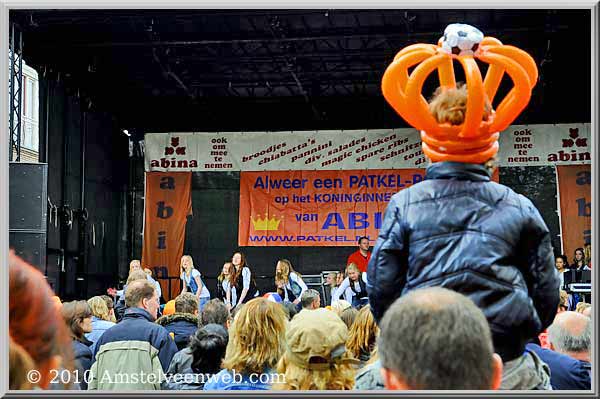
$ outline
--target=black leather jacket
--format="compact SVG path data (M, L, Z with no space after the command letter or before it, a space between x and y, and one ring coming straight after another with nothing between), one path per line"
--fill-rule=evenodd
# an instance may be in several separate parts
M507 187L491 181L487 170L481 165L452 162L439 162L428 167L425 180L394 195L388 205L368 269L368 289L371 308L376 319L380 320L387 308L402 294L421 287L440 286L460 292L468 296L482 309L490 324L496 352L507 362L521 355L528 340L536 336L553 322L559 299L559 279L555 266L549 231L539 213L530 200Z

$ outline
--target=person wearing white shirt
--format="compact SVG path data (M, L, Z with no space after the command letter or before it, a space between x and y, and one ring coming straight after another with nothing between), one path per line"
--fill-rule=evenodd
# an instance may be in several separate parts
M360 307L368 303L368 294L366 290L367 277L366 273L361 273L357 266L352 263L347 266L347 277L342 282L332 295L332 303L338 301L343 294L345 300L352 304L353 307Z
M200 272L194 268L192 257L188 255L184 255L181 259L181 273L180 277L183 282L182 292L191 292L197 296L199 304L199 313L201 312L204 306L210 299L210 292L202 280Z
M147 280L153 284L154 285L158 295L159 301L162 296L162 292L161 287L159 282L158 282L149 274L143 269L142 269L140 260L136 259L135 259L130 262L129 274L130 273L135 270L141 270L145 272L147 276ZM123 291L118 291L117 294L119 296L124 295Z
M308 288L301 277L301 275L293 269L290 261L286 259L280 259L276 265L275 282L284 302L291 302L298 307L299 306L302 295Z

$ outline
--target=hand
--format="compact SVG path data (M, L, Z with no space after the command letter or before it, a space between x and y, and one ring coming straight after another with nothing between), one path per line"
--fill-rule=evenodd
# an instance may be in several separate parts
M231 311L232 309L232 307L230 303L228 303L226 304L228 311Z
M296 305L300 302L300 299L297 299L292 302L295 306Z
M106 291L109 296L115 297L117 295L117 291L116 289L111 287L112 288L107 288L107 290Z

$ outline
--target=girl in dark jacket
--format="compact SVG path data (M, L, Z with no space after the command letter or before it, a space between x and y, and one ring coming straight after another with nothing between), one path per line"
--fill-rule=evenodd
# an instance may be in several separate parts
M85 338L84 334L92 332L92 311L87 302L82 300L63 303L61 311L64 320L71 333L72 339L72 346L76 368L78 375L74 377L80 384L82 390L87 390L87 377L88 371L93 363L92 354L90 347L93 343Z

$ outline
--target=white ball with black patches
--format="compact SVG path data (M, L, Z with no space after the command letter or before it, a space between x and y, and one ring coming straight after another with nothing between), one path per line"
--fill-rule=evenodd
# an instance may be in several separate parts
M450 54L461 55L473 55L477 50L484 37L483 33L478 29L470 25L457 23L448 25L444 31L444 35L441 39L441 48L446 52Z

